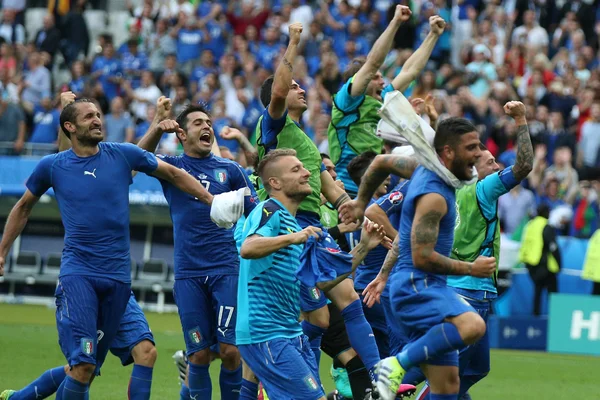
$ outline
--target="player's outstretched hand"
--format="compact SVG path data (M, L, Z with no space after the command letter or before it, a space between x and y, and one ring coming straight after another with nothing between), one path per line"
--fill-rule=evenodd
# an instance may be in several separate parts
M366 246L369 251L376 247L380 244L386 239L385 232L384 228L378 224L365 218L362 229L361 234L361 243Z
M225 126L220 132L220 136L222 139L229 140L238 140L242 137L242 132L235 128L229 127L230 126Z
M172 106L171 99L164 96L160 96L157 101L156 106L156 118L159 122L170 118Z
M446 25L446 23L444 19L437 15L436 15L429 17L429 21L431 32L436 35L439 36L444 32Z
M61 108L64 108L71 103L75 102L76 96L72 91L68 91L61 93L60 97L61 103Z
M0 257L0 276L3 276L4 274L4 270L5 258L1 256Z
M380 303L380 298L383 291L387 283L387 279L384 278L379 274L370 282L363 291L362 294L364 298L363 301L370 309L375 303Z
M434 97L430 94L429 93L426 97L425 102L425 110L431 121L437 121L439 116L434 104Z
M473 262L470 275L475 277L486 278L491 276L495 273L496 269L496 257L490 257L480 256Z
M508 101L504 106L504 110L506 114L510 116L514 119L524 118L526 110L525 106L522 102L516 101Z
M184 132L179 126L177 122L173 120L168 119L162 121L158 124L157 129L161 134L164 133L176 133L180 134Z
M300 41L303 28L302 24L298 22L296 22L289 25L289 31L290 43L292 43L297 45Z
M395 10L395 14L394 15L393 20L397 22L403 23L407 22L410 18L412 14L411 9L407 6L401 5L397 5Z
M311 237L318 238L320 233L323 231L319 228L311 226L308 226L301 231L291 234L292 244L300 244L304 243Z
M411 104L415 113L419 114L419 115L423 113L424 109L425 100L424 100L421 98L411 98L410 101Z
M356 222L362 222L364 215L364 208L356 200L352 200L342 204L339 208L339 215L342 222L346 224L350 224Z

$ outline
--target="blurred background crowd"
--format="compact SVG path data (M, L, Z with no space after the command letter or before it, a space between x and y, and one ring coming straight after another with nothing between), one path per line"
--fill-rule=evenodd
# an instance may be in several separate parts
M79 96L97 99L104 114L105 141L136 142L145 133L154 117L156 100L163 94L173 100L175 114L191 101L209 105L216 137L224 126L237 127L253 141L256 122L264 109L259 100L259 85L274 71L287 45L288 23L303 22L304 29L300 55L294 62L294 79L305 89L309 110L304 115L303 128L323 153L328 153L327 130L330 120L332 97L343 83L342 74L353 58L366 55L391 18L396 0L243 0L237 1L163 0L2 0L0 35L0 155L40 155L55 152L60 113L58 97L61 91L71 90ZM555 224L564 234L588 239L598 227L600 181L600 9L598 0L402 0L413 12L410 22L400 28L381 72L388 80L395 76L429 32L428 17L438 14L448 22L447 30L438 42L426 69L404 94L417 99L432 93L441 120L447 116L467 117L479 127L482 141L504 166L514 163L515 126L501 108L508 100L520 100L526 103L528 123L536 151L534 170L526 182L499 200L499 213L503 232L518 237L525 221L541 202L560 212ZM224 155L245 162L236 140L220 140ZM162 153L175 154L182 152L174 135L166 135L159 146Z

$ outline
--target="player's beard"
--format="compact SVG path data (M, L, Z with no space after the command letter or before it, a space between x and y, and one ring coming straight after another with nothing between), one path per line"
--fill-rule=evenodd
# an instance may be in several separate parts
M97 136L98 135L93 135L88 131L83 134L78 136L77 138L80 145L87 147L92 147L96 146L104 139L103 135Z

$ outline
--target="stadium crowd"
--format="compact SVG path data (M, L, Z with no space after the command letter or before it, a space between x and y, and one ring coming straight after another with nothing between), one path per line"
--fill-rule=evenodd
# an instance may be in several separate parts
M108 142L136 142L146 131L154 117L156 100L163 94L173 100L175 114L188 104L199 102L209 105L216 133L226 126L239 128L255 144L254 127L263 110L259 97L260 84L273 72L285 49L290 20L304 23L300 53L294 62L294 78L304 88L310 109L303 115L303 128L323 153L328 153L327 129L331 118L332 96L343 82L342 74L354 57L365 56L394 13L390 0L318 1L284 0L210 1L127 1L129 38L124 43L115 43L110 33L90 38L83 15L88 1L50 1L41 31L29 33L23 26L24 1L4 0L0 30L0 79L2 91L0 137L2 154L20 155L29 142L32 154L44 155L56 142L59 120L59 92L71 89L79 97L94 97L102 107ZM588 239L598 226L600 123L600 91L599 64L600 11L596 1L493 0L425 1L401 1L413 10L412 19L398 30L392 51L381 68L386 79L392 79L429 32L428 18L436 13L449 22L425 70L405 92L406 97L423 98L432 93L441 120L450 115L470 118L480 130L482 140L503 165L513 164L515 126L501 108L510 98L524 101L536 152L534 171L526 182L499 200L499 212L504 232L518 236L524 221L540 203L571 209L569 223L563 224L562 233ZM226 147L234 158L246 165L237 140L219 139L219 145ZM160 151L174 155L182 151L174 135L165 135ZM52 71L69 68L70 79L61 81Z

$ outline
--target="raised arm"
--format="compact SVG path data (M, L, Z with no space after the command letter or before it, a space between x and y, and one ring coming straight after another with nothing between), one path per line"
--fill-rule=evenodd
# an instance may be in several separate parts
M403 66L401 72L393 79L392 84L394 89L402 92L407 89L410 83L416 79L426 65L439 38L443 34L446 24L446 22L439 16L436 15L429 17L430 31L421 45L408 59Z
M238 129L227 126L225 126L221 131L219 135L222 139L229 140L235 140L239 143L240 147L243 151L247 161L248 165L254 165L256 162L258 157L258 153L256 149L250 142L246 136Z
M378 204L374 203L367 208L365 212L365 216L370 220L382 226L383 226L387 236L390 238L395 238L399 232L395 229L392 225L386 212Z
M204 203L212 205L213 197L204 187L204 186L191 175L185 171L169 164L159 159L158 160L158 167L152 174L152 175L169 182L179 189L194 196Z
M495 272L496 268L495 258L481 256L474 262L466 262L452 259L441 254L435 250L439 234L440 222L448 211L446 201L443 196L437 193L428 193L416 200L416 206L411 233L411 247L414 266L426 272L445 275L469 275L479 277L489 277Z
M172 107L171 99L161 95L156 102L156 114L147 131L137 144L140 148L153 153L155 152L161 139L163 134L172 132L181 133L182 131L176 121L170 119Z
M394 16L387 27L381 35L375 42L367 57L365 64L359 70L354 77L351 88L350 94L354 97L364 95L368 85L374 77L381 66L392 47L395 35L401 24L409 20L412 13L408 6L397 5Z
M293 69L292 64L296 57L298 46L303 28L301 23L294 23L289 25L289 34L290 38L288 46L282 59L275 72L271 93L271 99L268 110L270 116L274 119L280 119L284 114L287 108L287 103L286 98L292 84L292 75Z
M4 276L4 264L9 251L16 238L20 235L27 223L29 217L34 206L40 198L34 195L27 189L25 193L12 209L9 215L4 228L2 239L0 243L0 276Z
M516 161L512 169L515 179L521 181L526 178L533 169L534 157L534 153L527 124L525 106L523 103L516 101L507 102L504 108L505 112L513 118L517 125L517 148Z

